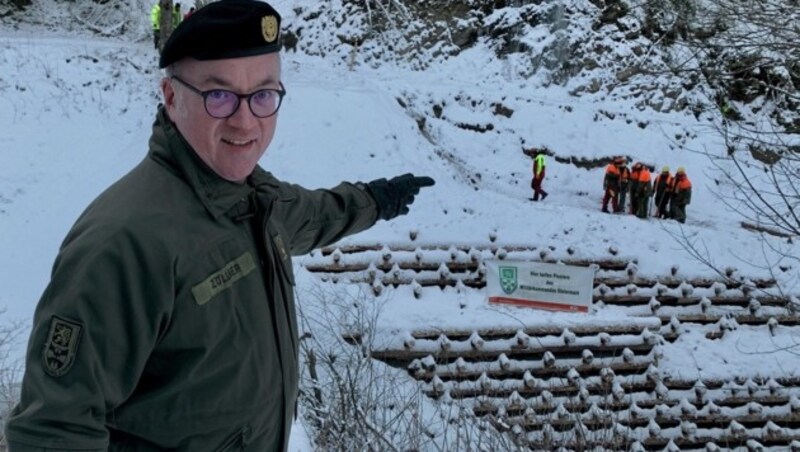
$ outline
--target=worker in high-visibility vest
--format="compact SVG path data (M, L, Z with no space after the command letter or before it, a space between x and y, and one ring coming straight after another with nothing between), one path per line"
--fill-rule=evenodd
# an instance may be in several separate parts
M154 42L154 48L158 49L160 41L160 31L161 9L159 0L157 0L151 10L150 15L150 19L153 32Z
M151 9L150 15L151 25L153 30L154 46L157 50L159 48L161 31L160 27L161 15L161 11L160 0L158 0ZM183 15L181 13L181 7L180 3L176 3L173 5L172 24L173 31L180 23L183 19Z
M173 11L172 20L173 30L182 22L183 18L183 16L181 10L181 4L179 3L175 3L173 7Z
M533 172L531 186L534 192L534 196L530 200L535 201L544 200L548 195L548 193L542 189L542 183L545 176L545 169L546 165L544 152L541 150L537 150L535 154L532 171Z

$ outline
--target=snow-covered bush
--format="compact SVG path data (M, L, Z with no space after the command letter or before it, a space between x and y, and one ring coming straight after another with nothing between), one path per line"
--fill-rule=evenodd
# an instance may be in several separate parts
M418 450L520 450L510 437L487 424L487 419L477 417L468 403L452 399L446 394L448 383L441 380L433 381L431 387L446 392L439 400L433 400L423 393L423 386L408 376L408 370L395 368L371 357L371 350L384 339L375 329L385 297L377 297L354 286L334 286L319 284L298 297L298 308L301 325L300 353L301 357L300 413L318 450L357 451L382 450L395 451Z

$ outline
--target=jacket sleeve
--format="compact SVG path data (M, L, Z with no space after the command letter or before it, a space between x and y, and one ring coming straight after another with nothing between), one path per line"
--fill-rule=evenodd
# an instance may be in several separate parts
M346 236L365 230L376 222L378 213L377 204L370 194L360 184L342 183L332 189L309 190L296 185L284 185L284 194L275 201L274 211L282 220L290 245L292 255L305 254L316 248L331 244Z
M100 227L88 227L66 240L55 263L49 284L37 306L28 347L19 403L14 409L6 425L6 435L12 452L31 451L106 450L110 441L106 426L111 412L131 395L161 329L166 326L171 308L171 264L162 247L141 241L127 231L103 232Z

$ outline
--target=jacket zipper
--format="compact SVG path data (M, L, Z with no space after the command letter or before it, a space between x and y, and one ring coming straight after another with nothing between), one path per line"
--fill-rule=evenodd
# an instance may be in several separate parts
M278 249L268 230L267 226L268 220L272 212L275 200L273 199L269 204L263 218L261 229L263 236L263 242L269 265L271 265L273 270L269 275L283 273L286 271ZM297 336L293 330L291 321L288 317L290 313L285 299L282 296L280 301L283 305L283 309L287 316L287 325L290 335L289 339L292 352L296 357L297 353L295 342ZM268 282L274 289L274 279ZM285 280L289 280L288 275L283 275ZM293 290L292 286L287 288L287 290ZM280 259L280 263L276 262Z
M257 197L254 191L253 196L254 205L257 211L253 224L261 231L254 231L254 234L260 234L259 254L262 260L266 260L266 262L262 262L262 267L266 269L265 279L267 296L272 296L270 289L275 287L275 276L280 272L284 272L283 262L276 266L276 258L278 255L278 251L269 231L267 227L268 221L273 209L275 198L271 199L267 204L263 215L260 214ZM295 332L292 327L291 319L288 318L289 314L288 306L285 299L282 296L280 301L283 305L283 309L287 317L286 319L289 336L290 348L294 358L298 355ZM277 324L276 309L271 308L273 319L273 327L277 333ZM287 365L286 361L287 357L282 357L282 372L286 372L283 367ZM295 399L295 420L297 416L297 399ZM276 342L280 349L280 341L276 336ZM284 279L289 280L288 276L284 274ZM289 287L288 290L293 290L293 287ZM277 303L279 300L273 300Z

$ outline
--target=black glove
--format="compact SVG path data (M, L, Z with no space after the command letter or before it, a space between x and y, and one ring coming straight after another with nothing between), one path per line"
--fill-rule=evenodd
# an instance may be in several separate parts
M384 178L378 179L366 184L367 190L376 201L378 208L378 219L388 220L400 215L408 214L409 210L408 206L413 203L415 195L419 193L421 187L434 186L435 182L431 177L417 177L409 173L395 177L388 181Z

